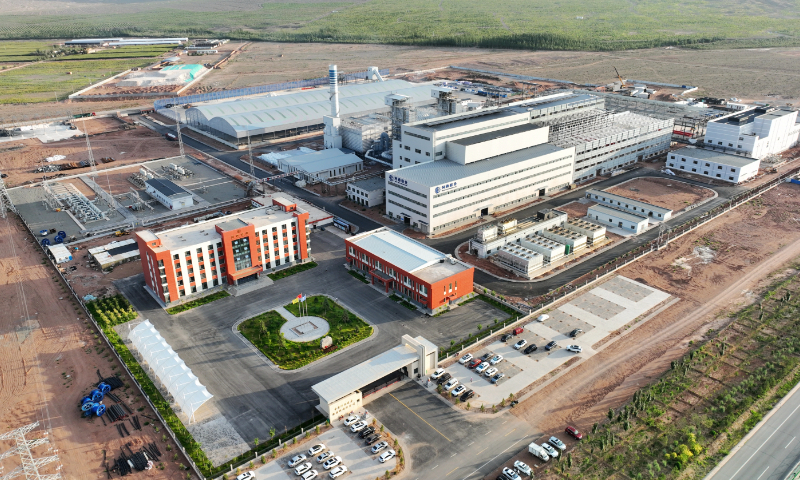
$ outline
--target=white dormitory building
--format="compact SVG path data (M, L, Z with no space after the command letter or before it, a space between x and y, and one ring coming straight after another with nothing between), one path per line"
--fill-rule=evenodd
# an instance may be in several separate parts
M428 234L436 234L477 221L480 217L504 210L568 188L573 184L667 152L673 128L673 119L662 120L626 112L612 113L603 109L604 99L590 94L560 93L498 108L457 114L402 125L401 140L394 142L392 155L394 169L386 174L386 209L389 216L411 225Z
M736 184L742 183L756 176L759 170L760 160L743 156L728 154L717 151L689 146L674 151L669 154L666 164L668 168L678 171L684 171L710 178Z

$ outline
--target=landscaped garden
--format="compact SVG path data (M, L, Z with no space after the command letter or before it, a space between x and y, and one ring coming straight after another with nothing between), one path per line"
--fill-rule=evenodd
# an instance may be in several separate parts
M171 307L166 310L168 314L176 314L210 303L216 300L230 296L230 294L226 291L220 291L204 296L188 302Z
M307 315L323 318L328 322L330 329L328 334L332 339L332 347L326 350L321 349L320 341L296 342L286 340L279 330L286 320L275 311L268 311L241 323L238 328L241 333L268 358L281 368L289 370L299 368L342 348L370 337L374 329L351 312L327 297L321 295L309 297L303 306ZM300 317L299 304L289 304L284 307L295 316Z
M294 265L294 266L280 270L276 272L268 274L268 277L274 281L308 270L317 266L317 263L313 262L308 262Z

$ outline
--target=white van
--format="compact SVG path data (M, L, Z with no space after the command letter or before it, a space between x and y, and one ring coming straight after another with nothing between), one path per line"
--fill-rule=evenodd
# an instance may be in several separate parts
M544 461L549 461L550 458L546 451L539 445L534 442L534 443L529 444L529 452L535 456L535 457L539 458Z

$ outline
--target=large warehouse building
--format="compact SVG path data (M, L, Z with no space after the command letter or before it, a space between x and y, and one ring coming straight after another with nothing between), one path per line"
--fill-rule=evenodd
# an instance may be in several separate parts
M796 145L800 136L800 123L798 123L798 112L794 110L767 108L754 108L709 121L707 126L704 147L728 153L742 155L757 159L762 159L769 155L779 153Z
M246 144L248 135L253 143L279 138L283 138L323 129L323 116L330 114L331 108L330 94L327 90L317 89L277 95L235 99L220 102L194 106L186 111L186 121L190 127L231 144ZM410 103L433 103L431 96L432 83L414 84L400 79L339 86L340 116L354 116L389 110L385 102L385 96L392 93L407 96Z

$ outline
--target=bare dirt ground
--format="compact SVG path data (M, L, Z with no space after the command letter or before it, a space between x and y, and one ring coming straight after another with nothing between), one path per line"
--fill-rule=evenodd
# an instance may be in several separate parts
M117 117L97 117L84 120L82 119L77 119L73 122L81 132L88 130L88 135L95 135L120 130L123 126L126 123Z
M88 321L74 305L68 292L55 278L55 273L43 261L43 255L16 218L11 214L8 221L0 219L0 307L5 314L0 326L0 370L2 381L0 392L0 430L4 432L38 420L50 428L50 443L58 452L62 478L75 479L106 479L103 463L103 450L107 453L109 462L120 455L123 443L131 442L135 452L142 443L156 442L163 455L161 459L166 470L153 469L136 475L144 478L161 479L184 478L178 467L186 459L179 455L175 461L172 457L177 450L175 443L162 441L163 430L157 433L144 415L155 418L155 414L144 402L130 379L89 325ZM98 382L97 369L106 377L119 372L128 387L114 391L139 417L144 430L136 431L128 423L129 437L121 438L113 425L104 426L100 419L82 419L76 406L80 400ZM13 456L0 462L7 473L19 465L19 457ZM48 455L47 445L33 450L39 456ZM44 431L40 427L27 438L38 438ZM28 321L22 305L27 305ZM51 464L47 474L58 464ZM10 443L4 442L3 447L12 447ZM22 291L16 282L21 279Z
M670 179L660 178L636 178L603 190L607 192L673 210L675 212L706 199L714 196L714 192L709 189Z
M168 141L156 133L144 127L139 127L131 130L122 130L91 137L90 142L98 170L136 163L148 160L179 155L177 142ZM26 145L22 149L6 152L0 156L0 170L9 175L5 184L10 187L34 181L41 181L42 174L32 172L44 158L55 155L64 155L67 159L52 163L63 164L88 160L88 153L84 136L45 144L37 139L25 139L18 143ZM87 173L89 167L59 172L69 175ZM116 160L110 163L100 163L101 157L110 157Z
M790 220L800 216L800 188L787 184L775 188L760 198L673 242L670 246L620 270L619 274L680 297L682 301L621 338L593 357L590 368L578 366L514 409L512 413L548 435L562 432L565 424L572 424L587 431L593 423L601 421L608 409L624 402L640 387L654 379L669 366L669 362L683 354L690 340L697 339L742 306L756 300L759 282L800 255L800 223Z
M587 201L584 203L578 201L574 201L560 206L559 205L558 210L568 214L569 218L581 218L586 216L590 207L597 204L596 202Z

